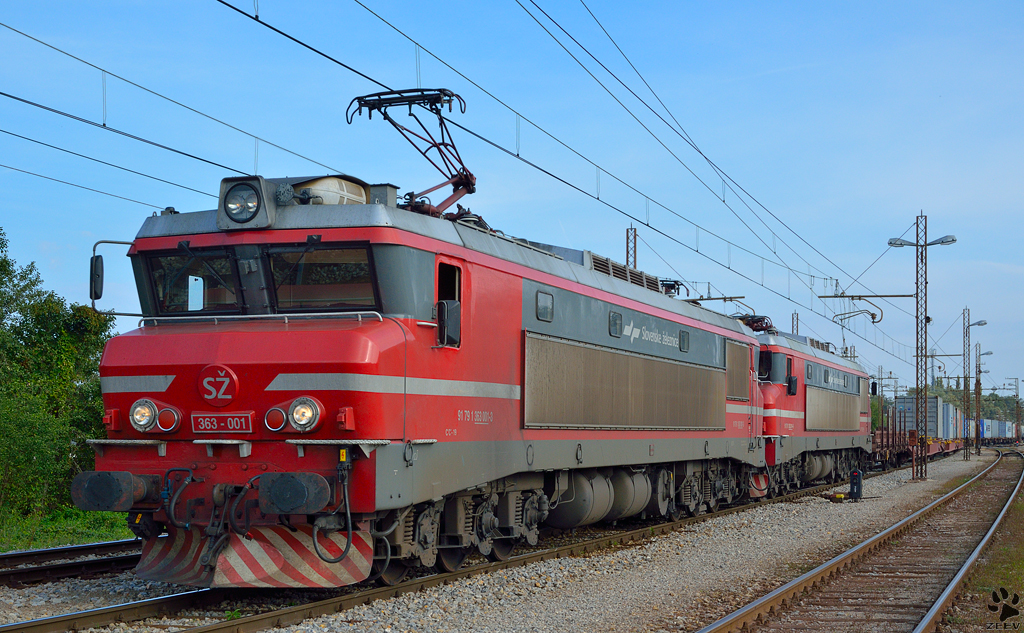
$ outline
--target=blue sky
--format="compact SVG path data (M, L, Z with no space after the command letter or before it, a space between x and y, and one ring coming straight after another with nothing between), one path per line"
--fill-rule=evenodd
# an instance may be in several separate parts
M843 332L830 318L851 308L811 297L848 284L884 253L849 293L912 294L915 258L911 249L886 250L886 239L905 233L921 209L928 215L930 238L955 233L958 244L929 249L929 310L940 353L960 354L962 307L990 325L973 330L972 339L995 353L986 358L986 388L1022 372L1020 264L1024 105L1024 4L1006 3L647 3L628 7L602 0L586 2L702 152L798 235L786 228L733 185L722 203L722 179L707 162L562 34L529 0L521 0L658 138L653 138L557 45L516 1L427 3L364 1L365 5L587 160L581 158L523 120L519 128L520 155L578 186L583 194L456 129L455 140L480 189L463 202L507 234L592 250L623 262L627 218L594 199L600 174L600 199L652 225L640 227L639 267L654 275L713 283L713 294L735 295L788 331L794 310L800 313L801 333L843 344ZM380 88L214 1L197 2L7 3L0 22L218 119L345 173L422 191L441 179L379 118L344 123L349 100ZM465 97L469 108L456 121L515 152L517 115L422 51L413 44L355 2L286 2L258 1L260 18L391 87L448 87ZM0 221L18 262L36 261L48 286L72 301L86 302L87 258L96 239L131 240L151 208L0 168ZM325 169L237 132L109 76L106 80L106 124L234 169L270 177L321 174ZM0 96L0 129L214 194L226 171ZM105 114L102 72L0 27L0 91L102 124ZM0 163L162 207L190 210L213 208L213 198L88 161L0 133ZM877 327L855 316L845 337L872 372L880 364L906 384L913 380L914 302L895 298ZM669 119L580 2L536 3L665 118ZM107 249L107 292L101 307L137 311L129 266ZM945 358L946 372L960 375L960 358ZM719 303L707 305L731 313L741 307ZM134 327L134 319L121 319L121 331ZM252 14L253 1L235 5Z

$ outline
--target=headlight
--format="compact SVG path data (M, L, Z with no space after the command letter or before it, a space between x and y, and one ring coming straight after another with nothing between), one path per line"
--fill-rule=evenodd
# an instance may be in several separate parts
M314 429L319 419L320 415L319 405L313 399L306 397L300 397L293 402L289 409L289 420L293 428L300 432L307 432Z
M259 210L261 201L258 192L248 184L240 183L231 188L225 197L225 210L229 218L236 223L246 223L253 219Z
M130 410L129 417L130 422L135 429L141 432L145 432L153 428L157 420L157 407L153 402L147 399L140 399L133 404Z

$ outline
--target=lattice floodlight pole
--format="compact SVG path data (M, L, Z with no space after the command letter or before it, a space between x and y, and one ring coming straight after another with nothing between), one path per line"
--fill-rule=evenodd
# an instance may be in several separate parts
M964 460L970 460L970 454L968 423L970 416L970 389L969 385L970 341L970 313L969 308L965 307L963 315L963 325L964 329L963 340L963 367L964 371L963 394L963 424Z
M637 229L634 227L628 227L626 234L626 266L635 270L638 270L637 259Z
M916 383L917 381L915 414L918 458L916 461L914 479L927 479L927 423L928 419L927 346L927 217L921 213L917 218L917 241L916 310L917 326Z

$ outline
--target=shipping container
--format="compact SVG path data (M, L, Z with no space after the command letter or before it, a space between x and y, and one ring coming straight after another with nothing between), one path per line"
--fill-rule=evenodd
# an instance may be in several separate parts
M927 428L926 435L929 437L939 437L940 425L940 420L943 402L940 396L929 396L927 406ZM906 415L907 430L911 430L916 429L916 418L915 414L916 400L913 396L900 396L895 399L895 406L898 416L900 411L904 411Z

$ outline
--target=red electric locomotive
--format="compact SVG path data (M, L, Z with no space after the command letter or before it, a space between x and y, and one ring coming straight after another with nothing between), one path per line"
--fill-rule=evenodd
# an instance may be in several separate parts
M589 252L544 245L498 234L469 211L437 217L476 181L460 166L449 179L456 193L436 208L414 195L400 205L396 188L341 175L306 179L229 178L222 182L217 209L190 213L165 212L146 220L129 251L144 315L139 328L109 341L100 366L107 438L93 441L97 470L76 476L71 496L81 509L128 512L129 527L146 541L137 573L146 578L202 586L267 587L330 587L368 580L398 583L414 565L455 570L473 550L500 561L520 542L536 543L542 525L567 528L643 514L678 517L814 481L845 477L870 449L866 376L859 366L751 319L745 323L662 293L658 279ZM101 266L94 260L94 282L101 281Z

